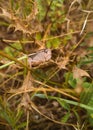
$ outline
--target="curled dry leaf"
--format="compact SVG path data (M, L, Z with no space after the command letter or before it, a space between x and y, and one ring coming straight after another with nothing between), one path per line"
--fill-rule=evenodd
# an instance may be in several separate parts
M47 61L51 59L52 56L51 49L44 49L42 50L41 50L36 53L30 54L28 57L28 62L30 65L31 66L36 66Z
M73 76L75 79L79 79L84 76L89 77L91 76L86 72L86 71L79 68L75 66L73 70Z
M75 91L79 96L82 92L83 90L84 92L84 87L82 85L83 81L82 78L83 76L88 77L90 77L88 73L86 71L79 68L75 66L73 69L73 77L78 80L77 84L74 90L75 90Z

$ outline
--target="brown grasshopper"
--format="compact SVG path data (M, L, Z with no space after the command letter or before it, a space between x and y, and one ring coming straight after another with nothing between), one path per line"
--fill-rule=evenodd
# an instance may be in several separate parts
M45 49L41 50L35 53L31 54L28 55L28 62L30 66L30 67L35 66L36 66L47 61L51 59L52 55L51 49Z

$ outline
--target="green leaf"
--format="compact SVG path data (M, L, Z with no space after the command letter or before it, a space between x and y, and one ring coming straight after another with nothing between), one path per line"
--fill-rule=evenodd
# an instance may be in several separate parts
M46 43L46 47L48 48L52 48L50 47L52 46L50 41L47 41Z
M93 47L88 47L88 50L93 50Z
M93 36L93 32L89 32L88 34L87 32L86 38L91 38L89 37Z
M13 57L13 53L14 55L12 48L8 47L7 47L4 49L5 53L9 54L8 55Z
M81 85L85 88L89 88L92 84L88 82L85 82Z
M87 60L86 62L86 60L81 63L83 64L88 64L93 63L93 59L91 60Z
M70 107L68 103L63 100L61 100L58 98L57 100L61 106L67 110L70 110Z
M93 84L91 83L86 83L86 82L82 84L84 88L85 86L86 88L84 89L86 90L82 92L80 96L80 101L85 104L88 104L91 100L92 96L93 98L93 92L92 94L93 88Z
M41 40L41 38L42 38L40 33L37 33L36 36L36 40Z
M75 88L77 83L76 79L73 78L73 74L71 72L67 72L67 74L66 72L64 76L65 78L65 82L71 86L73 88Z
M27 124L27 122L23 122L23 124L21 121L21 124L16 126L16 128L15 126L16 130L18 130L25 127Z
M59 99L62 101L64 101L69 104L77 106L83 108L87 110L92 110L93 112L93 107L86 105L82 103L79 103L75 101L65 99L51 96L47 96L46 98L46 95L42 94L35 94L34 97L36 96L42 98L44 98L45 100L45 98L58 100ZM93 103L93 102L92 101L92 103Z
M67 112L65 116L62 117L61 121L62 123L66 123L68 120L70 116L70 112Z
M71 87L75 88L77 83L76 80L77 79L71 79L73 80L69 80L68 82Z
M50 47L54 48L58 48L60 45L61 44L60 39L56 38L55 40L55 38L51 40L46 42L46 46L49 48L52 48ZM50 38L52 38L51 36Z
M23 111L21 109L18 113L19 114L16 114L15 119L15 123L16 125L23 114Z

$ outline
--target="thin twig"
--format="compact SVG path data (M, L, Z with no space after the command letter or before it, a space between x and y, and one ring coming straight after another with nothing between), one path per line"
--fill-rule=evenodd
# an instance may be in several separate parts
M93 13L93 11L85 10L81 10L82 12L87 13L86 19L85 20L81 31L80 34L80 36L83 32L87 23L89 15L91 14L89 13Z
M81 36L83 32L87 23L87 19L88 19L90 13L88 13L84 22L82 29L80 33Z

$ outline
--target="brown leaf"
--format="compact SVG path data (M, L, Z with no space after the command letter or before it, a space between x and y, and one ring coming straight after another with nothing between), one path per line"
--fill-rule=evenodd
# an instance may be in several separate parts
M69 57L64 57L61 61L57 63L58 67L62 69L67 69L66 66L67 65L69 61Z
M86 71L75 66L73 70L73 77L77 79L79 79L84 76L89 77L91 76L86 72Z

